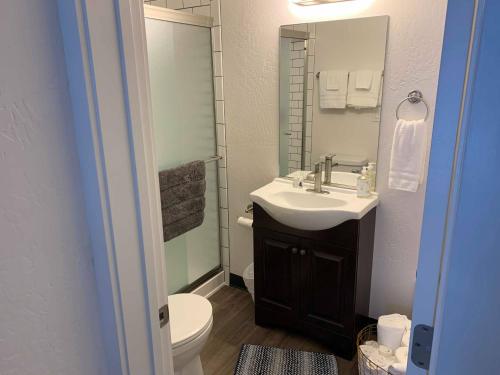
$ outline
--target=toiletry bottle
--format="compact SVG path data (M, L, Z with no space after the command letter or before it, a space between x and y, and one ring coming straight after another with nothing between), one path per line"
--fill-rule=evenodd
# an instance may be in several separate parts
M372 162L370 162L369 164L368 162L367 176L370 186L370 192L374 192L375 191L376 179L376 163Z
M369 197L370 195L370 186L369 181L367 175L368 170L367 167L363 167L362 174L358 177L357 182L357 196L363 198Z

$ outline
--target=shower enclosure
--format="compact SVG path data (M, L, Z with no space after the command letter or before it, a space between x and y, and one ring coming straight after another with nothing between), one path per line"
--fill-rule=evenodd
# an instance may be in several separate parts
M166 255L169 294L191 290L221 270L218 188L218 166L214 103L213 71L212 67L211 18L158 8L146 10L146 31L152 99L154 130L158 170L168 169L195 160L206 160L206 204L204 221L202 225L165 243L164 248Z

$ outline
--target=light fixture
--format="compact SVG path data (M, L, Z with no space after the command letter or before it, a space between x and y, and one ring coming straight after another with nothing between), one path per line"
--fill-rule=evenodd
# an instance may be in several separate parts
M294 3L298 5L305 6L315 5L332 3L349 1L351 0L290 0Z

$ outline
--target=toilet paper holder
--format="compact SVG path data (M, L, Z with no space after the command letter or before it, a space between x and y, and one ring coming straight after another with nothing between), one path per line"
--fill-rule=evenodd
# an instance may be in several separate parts
M253 212L253 203L251 203L247 205L245 209L245 213L249 213Z

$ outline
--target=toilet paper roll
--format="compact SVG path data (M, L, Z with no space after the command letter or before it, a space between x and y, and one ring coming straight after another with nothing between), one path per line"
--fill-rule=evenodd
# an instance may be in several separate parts
M243 226L245 227L252 228L253 224L253 219L251 219L244 217L238 217L237 222L238 224Z

